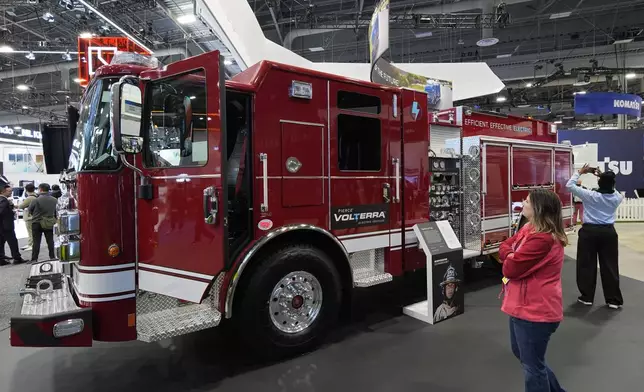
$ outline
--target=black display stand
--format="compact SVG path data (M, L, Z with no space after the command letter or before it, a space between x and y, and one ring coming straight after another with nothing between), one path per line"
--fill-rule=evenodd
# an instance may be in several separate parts
M407 306L403 309L403 313L427 323L434 324L464 313L464 294L462 289L463 271L463 257L462 246L448 221L427 222L415 225L413 229L419 241L419 245L427 257L427 288L428 300Z

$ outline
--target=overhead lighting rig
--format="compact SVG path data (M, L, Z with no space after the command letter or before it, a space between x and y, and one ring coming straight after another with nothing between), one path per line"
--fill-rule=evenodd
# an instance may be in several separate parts
M417 29L421 28L442 29L470 29L493 28L504 28L510 23L509 16L500 18L497 12L491 13L465 13L443 14L415 14L411 13L403 14L390 14L390 28L395 29ZM288 22L297 25L305 25L309 28L314 29L325 29L329 28L344 29L368 28L370 23L371 17L366 15L358 17L357 19L350 15L344 14L331 14L317 15L308 12L288 19Z

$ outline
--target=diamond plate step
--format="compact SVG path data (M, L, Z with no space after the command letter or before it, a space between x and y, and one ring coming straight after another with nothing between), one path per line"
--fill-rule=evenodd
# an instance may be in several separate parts
M153 342L206 329L216 327L221 321L221 313L215 309L207 302L200 304L183 305L178 307L168 308L137 315L137 328L138 340L146 342Z
M350 255L350 262L352 270L354 286L357 287L369 287L392 281L393 279L392 275L384 271L384 249L380 248L356 252Z
M365 287L369 287L393 281L393 277L390 273L385 273L370 269L360 269L353 271L354 281L354 285L361 288Z

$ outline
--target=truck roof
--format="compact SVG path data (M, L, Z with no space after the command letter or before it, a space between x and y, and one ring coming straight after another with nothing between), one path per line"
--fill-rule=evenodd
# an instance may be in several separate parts
M280 63L264 60L248 68L242 72L236 75L230 80L226 81L226 87L239 90L255 92L259 89L270 72L277 70L288 72L297 75L304 75L312 77L352 84L384 90L393 91L399 91L400 88L382 85L366 81L318 71Z
M130 64L110 64L108 65L104 65L98 68L95 73L93 77L106 76L113 76L133 74L138 75L142 72L150 69L148 67Z
M401 89L396 87L383 85L366 81L323 72L295 66L264 60L248 68L231 79L226 81L226 86L232 89L251 92L255 92L259 90L268 74L273 71L279 70L291 73L295 75L302 75L356 85L388 91L398 91ZM120 64L114 65L110 64L99 67L94 76L114 76L130 74L138 74L151 69L148 67L131 64Z

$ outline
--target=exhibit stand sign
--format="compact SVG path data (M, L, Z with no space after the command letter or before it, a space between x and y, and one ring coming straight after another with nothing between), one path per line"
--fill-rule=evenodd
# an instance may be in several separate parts
M402 313L428 323L434 324L464 313L464 294L461 287L463 276L463 257L462 246L447 219L442 221L428 222L415 225L413 229L419 241L419 245L426 255L427 261L427 300L405 307Z

